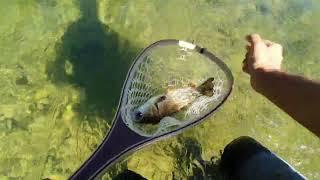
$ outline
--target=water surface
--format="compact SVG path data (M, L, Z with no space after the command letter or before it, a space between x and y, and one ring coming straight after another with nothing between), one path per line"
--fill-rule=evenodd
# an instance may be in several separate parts
M320 30L320 2L313 0L239 0L139 0L135 1L123 0L33 0L27 1L14 0L0 2L0 97L0 179L38 179L42 178L65 179L75 171L97 147L109 129L115 112L123 81L130 64L139 51L154 41L171 38L192 41L214 52L229 65L235 77L234 92L229 100L221 110L204 123L178 136L155 144L135 153L108 171L104 178L109 179L126 168L137 172L150 179L186 178L198 173L195 159L209 160L213 156L219 156L221 149L234 138L243 135L252 136L282 157L310 179L320 179L320 140L312 134L251 89L248 77L240 70L245 51L243 38L247 33L258 32L265 37L283 44L285 51L284 67L287 71L316 79L320 79Z

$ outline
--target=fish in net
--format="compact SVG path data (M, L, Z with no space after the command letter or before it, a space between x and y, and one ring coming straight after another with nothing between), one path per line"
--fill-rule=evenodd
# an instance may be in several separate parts
M151 50L142 57L143 58L137 66L136 64L136 71L129 77L131 82L127 90L127 99L122 107L121 113L125 123L129 128L143 136L155 136L169 131L180 126L185 125L194 121L203 114L207 113L221 103L230 90L230 82L225 72L217 65L208 58L192 49L187 47L171 46L161 46ZM182 110L169 116L162 118L158 124L143 124L135 122L134 111L150 99L158 95L166 92L170 89L184 88L192 84L200 84L210 77L214 77L212 92L212 96L198 96L195 100Z

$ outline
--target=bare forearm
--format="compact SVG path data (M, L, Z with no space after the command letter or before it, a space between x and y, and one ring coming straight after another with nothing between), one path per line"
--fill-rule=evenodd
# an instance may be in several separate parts
M262 70L258 70L256 75L252 76L252 82L257 82L252 84L257 92L261 93L280 108L289 114L290 116L320 137L320 83L306 79L302 77L288 74L283 72L273 71L267 72Z

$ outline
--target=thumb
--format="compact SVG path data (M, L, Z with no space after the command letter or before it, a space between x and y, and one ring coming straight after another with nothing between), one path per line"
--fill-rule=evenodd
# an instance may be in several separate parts
M252 45L250 46L254 46L253 47L259 43L263 41L262 40L259 34L250 34L252 35L247 35L246 37L247 41Z

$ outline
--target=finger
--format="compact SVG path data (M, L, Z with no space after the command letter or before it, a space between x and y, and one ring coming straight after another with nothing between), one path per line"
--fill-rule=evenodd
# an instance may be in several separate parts
M247 41L251 43L251 45L254 45L262 41L262 40L259 34L253 34L249 35L246 37Z
M274 48L276 52L277 50L277 54L280 54L282 59L283 59L284 53L285 53L283 48L281 44L275 43L272 45L273 50Z
M275 43L269 40L264 40L264 42L267 46L268 47L269 47Z
M247 64L247 59L244 59L242 62L242 64L243 66Z
M283 48L282 45L277 43L273 43L273 47L280 50L282 53Z
M244 72L248 73L248 62L250 59L251 55L249 51L245 54L245 57L243 61L242 62L242 69Z
M245 60L249 59L251 56L249 50L245 55Z
M248 61L252 60L253 57L251 52L249 50L245 55L245 59Z
M246 45L246 50L249 51L251 50L251 45Z
M244 59L242 63L242 70L247 73L248 73L248 70L247 59Z

